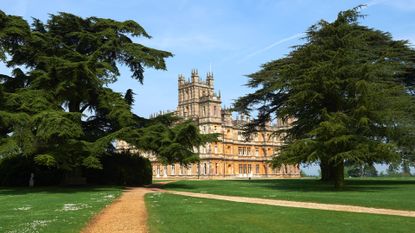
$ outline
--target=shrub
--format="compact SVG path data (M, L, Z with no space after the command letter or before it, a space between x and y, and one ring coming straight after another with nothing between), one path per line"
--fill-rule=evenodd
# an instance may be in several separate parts
M31 173L34 173L34 183L36 186L59 185L63 177L63 172L55 168L46 167L44 166L36 165L31 157L19 156L11 156L0 159L0 186L28 186Z
M84 173L87 179L87 182L91 184L104 184L117 185L140 186L152 183L152 171L151 164L149 160L140 156L136 154L132 154L127 152L121 153L116 153L104 156L101 160L103 169L85 169Z

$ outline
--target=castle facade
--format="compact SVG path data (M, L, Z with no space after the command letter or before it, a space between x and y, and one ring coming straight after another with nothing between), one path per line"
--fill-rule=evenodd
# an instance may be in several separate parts
M256 133L248 140L244 137L242 127L249 119L248 117L241 115L234 119L230 111L222 108L221 95L214 92L214 78L212 73L208 73L205 80L200 79L199 75L197 70L192 70L190 79L187 81L183 75L179 75L178 82L178 104L176 112L177 115L187 119L192 119L199 127L201 133L217 133L221 135L218 142L210 143L199 148L200 162L186 166L181 166L180 164L166 165L159 163L155 156L149 156L152 163L153 171L153 179L180 178L219 179L227 178L258 177L266 178L267 177L300 177L300 171L298 165L285 165L278 169L273 169L268 163L274 156L278 156L278 149L283 143L282 139L272 134L276 130L281 127L288 127L281 122L273 124L269 123L262 132Z

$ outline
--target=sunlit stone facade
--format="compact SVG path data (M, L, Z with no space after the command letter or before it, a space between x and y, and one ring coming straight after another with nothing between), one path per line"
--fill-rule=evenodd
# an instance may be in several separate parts
M280 127L288 127L280 122L273 124L269 123L264 131L252 135L251 140L246 140L243 135L242 126L250 119L240 114L235 120L230 111L222 108L221 95L214 92L214 78L212 73L208 73L205 80L200 80L197 70L192 70L190 80L185 80L184 75L179 75L178 82L178 105L176 111L176 115L189 119L193 119L197 124L202 133L217 133L221 134L219 142L211 143L199 148L200 158L200 162L189 165L186 167L179 164L167 165L159 163L154 155L147 154L152 163L154 178L164 179L169 178L189 178L210 179L262 177L299 177L300 173L298 165L285 165L278 169L274 169L267 163L274 156L278 156L278 148L282 145L283 141L272 133ZM118 142L118 148L126 148L128 145Z

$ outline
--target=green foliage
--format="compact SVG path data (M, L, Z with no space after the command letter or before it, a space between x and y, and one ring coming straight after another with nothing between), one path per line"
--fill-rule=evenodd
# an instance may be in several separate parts
M90 168L98 169L102 169L103 167L100 161L97 157L91 156L87 156L89 157L84 158L82 164L84 166Z
M123 138L126 141L136 148L137 148L154 153L162 163L178 163L186 165L198 161L198 152L193 149L210 142L217 141L218 135L216 134L201 134L197 126L191 121L181 121L171 114L165 114L152 119L148 122L146 127L139 129L133 134Z
M118 153L107 155L102 158L102 170L92 169L89 165L87 170L85 168L85 173L88 183L92 184L121 185L136 186L140 186L148 184L151 184L152 178L152 169L150 161L148 159L141 157L137 154L132 154L123 152L125 153Z
M53 159L53 157L47 157L47 155L40 155L40 157L38 156L35 161L31 158L26 157L22 156L9 156L0 160L0 186L28 186L30 177L32 172L34 175L35 186L54 185L59 185L63 177L62 171L50 166L44 166L51 162L47 159ZM39 164L38 160L42 160Z
M41 155L37 155L34 159L35 163L39 165L42 165L50 167L56 166L56 162L55 158L51 155L47 154L43 154Z
M10 16L0 11L0 60L13 70L12 75L0 74L0 157L13 156L23 156L40 166L52 167L71 174L81 166L96 169L106 168L101 163L101 158L113 153L113 144L115 140L126 140L137 149L153 151L164 162L180 162L186 164L197 160L197 154L193 148L215 139L210 135L200 135L196 126L189 122L179 122L178 118L171 116L163 116L150 120L138 117L131 112L131 107L134 101L134 93L129 89L124 96L105 86L118 80L119 66L124 65L130 68L132 77L142 83L144 78L144 68L166 69L164 59L173 55L168 52L154 49L134 42L133 37L141 36L150 38L146 31L136 22L129 20L123 22L95 17L82 18L68 13L51 14L46 23L34 18L31 26L20 17Z
M295 47L288 56L263 65L261 70L249 76L248 86L256 89L256 91L238 99L234 107L240 111L258 110L260 114L252 124L261 127L269 118L277 117L284 120L293 119L293 123L287 128L280 131L285 137L287 144L281 148L281 154L275 157L273 163L275 167L285 163L306 163L321 162L323 176L331 170L331 175L340 187L343 179L343 162L367 163L393 161L399 159L399 145L404 143L414 145L414 99L403 84L402 79L408 66L415 66L412 59L415 53L409 46L407 41L395 41L390 34L360 25L358 21L361 17L358 7L339 13L335 21L330 23L323 20L310 27L305 38L306 43ZM407 141L397 135L408 135Z
M376 169L373 164L346 164L345 171L346 169L347 175L347 176L352 177L374 177L378 176L377 170Z

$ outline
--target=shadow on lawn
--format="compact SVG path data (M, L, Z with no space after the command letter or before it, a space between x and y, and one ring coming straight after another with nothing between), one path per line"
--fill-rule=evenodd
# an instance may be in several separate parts
M213 186L208 184L201 186L196 186L191 184L187 184L175 182L171 183L169 183L162 186L159 188L166 189L176 189L193 190L201 188L199 187L208 188Z
M43 193L41 192L48 193L72 193L93 192L99 192L112 191L115 189L122 189L121 187L111 186L112 187L100 186L82 186L74 187L76 186L71 186L69 187L35 187L31 188L25 187L0 187L0 196L3 195L23 195L31 193Z
M238 180L233 182L250 183L254 183L253 186L260 187L266 189L270 189L291 192L337 192L332 183L323 182L319 180L291 179L282 179L280 180ZM407 188L410 186L415 189L415 180L371 180L367 180L361 179L351 180L347 179L345 182L345 187L341 191L350 191L354 192L357 191L370 192L374 192L386 190L401 189Z
M335 192L339 191L334 189L333 184L320 181L321 180L299 179L279 179L277 180L233 180L213 181L209 180L207 181L186 183L186 181L167 184L162 188L167 189L195 190L200 189L206 190L213 189L228 189L236 188L234 189L252 187L252 189L258 188L264 190L268 189L271 190L278 190L288 192ZM415 190L415 179L400 180L362 179L347 179L345 182L345 186L340 192L375 192L387 190L395 190L411 188Z

